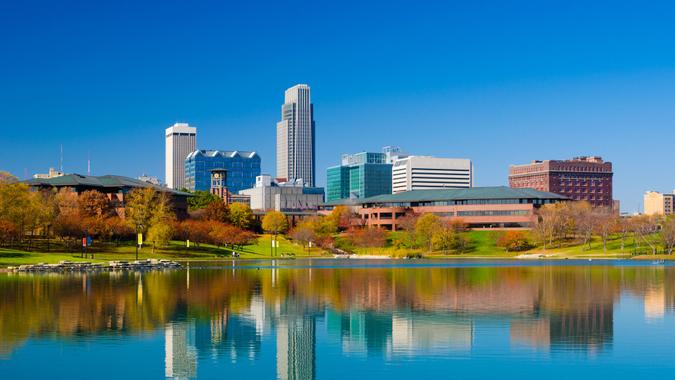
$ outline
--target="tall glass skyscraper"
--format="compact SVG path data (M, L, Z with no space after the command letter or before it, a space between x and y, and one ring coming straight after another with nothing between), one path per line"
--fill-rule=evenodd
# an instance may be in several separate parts
M313 106L311 102L310 89L308 85L299 84L285 90L285 100L281 112L281 121L277 123L277 178L292 180L301 179L310 186L314 186L315 178L315 123L313 117Z
M256 152L238 151L196 150L188 155L185 161L185 172L186 182L185 186L189 191L202 190L209 191L211 184L211 169L223 169L227 170L227 176L226 185L229 191L236 194L241 190L247 189L255 187L256 177L261 174L261 161L260 157Z
M391 194L392 186L392 164L388 162L388 158L386 153L377 153L364 152L356 154L343 155L341 165L333 167L327 169L327 202L341 199L356 198L365 198L378 195L387 194Z

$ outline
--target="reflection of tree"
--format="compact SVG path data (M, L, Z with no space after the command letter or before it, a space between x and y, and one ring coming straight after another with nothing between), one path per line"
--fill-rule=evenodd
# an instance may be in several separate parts
M671 310L675 304L675 273L672 268L658 269L635 267L531 267L494 268L348 268L276 269L274 280L271 270L243 269L239 270L191 269L190 286L187 290L185 271L153 272L139 276L134 273L86 275L0 275L0 353L8 353L28 337L46 333L74 337L90 334L132 334L163 329L167 324L179 320L196 320L196 346L199 352L236 352L235 356L255 354L260 348L260 339L265 323L282 324L302 342L300 331L312 331L316 314L322 315L327 304L339 318L340 330L348 329L349 344L362 344L370 352L383 352L391 343L395 326L408 335L397 335L398 342L420 347L426 345L422 314L460 315L466 320L478 316L497 316L517 320L512 326L512 337L548 333L551 344L604 347L611 342L613 331L613 304L622 290L644 295L648 289L659 289L665 310ZM539 329L528 333L527 324L537 324ZM539 326L542 320L549 321L548 330Z

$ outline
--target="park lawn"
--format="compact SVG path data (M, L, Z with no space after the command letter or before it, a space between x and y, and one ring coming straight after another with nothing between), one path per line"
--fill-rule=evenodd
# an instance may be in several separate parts
M116 260L132 261L136 259L135 246L129 243L118 246L108 245L104 247L94 246L94 259L89 255L83 259L80 252L65 252L56 250L52 252L30 252L12 249L0 249L0 267L42 263L57 263L62 260L96 262L104 262ZM183 241L172 241L167 247L157 248L153 254L151 246L145 245L140 249L138 258L141 260L151 258L181 261L216 261L230 258L233 249L206 244L201 244L197 248L193 243L189 249ZM271 235L261 235L254 244L235 249L240 255L240 259L264 259L277 258L272 256L270 251L271 243ZM325 252L315 247L308 253L306 249L280 235L278 239L280 247L276 250L280 256L289 257L299 257L320 256Z

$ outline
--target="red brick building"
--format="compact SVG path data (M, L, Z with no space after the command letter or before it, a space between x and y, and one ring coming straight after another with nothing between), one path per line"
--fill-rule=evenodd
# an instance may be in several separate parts
M557 160L535 161L529 164L509 166L509 185L513 188L531 188L541 191L559 194L574 200L587 201L595 206L613 207L613 200L612 187L613 175L611 162L604 162L601 157L592 156L588 157L577 157L570 160Z

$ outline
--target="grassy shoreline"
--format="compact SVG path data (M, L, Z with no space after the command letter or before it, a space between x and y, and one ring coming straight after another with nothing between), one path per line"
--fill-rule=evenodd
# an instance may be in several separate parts
M535 260L539 259L556 260L581 259L604 260L629 259L640 260L675 260L675 255L634 254L636 250L633 241L626 241L622 251L619 239L609 241L606 252L599 241L591 241L591 248L576 245L544 250L537 248L522 252L506 252L503 248L497 247L490 231L471 231L467 233L472 243L471 249L462 254L437 252L425 253L420 250L395 248L390 244L382 248L357 248L354 253L356 258L402 258L410 254L419 255L426 259L465 259L469 260L492 259ZM58 250L49 252L42 250L28 252L20 250L0 248L0 268L27 264L46 263L56 263L62 260L76 261L105 262L113 260L132 261L136 259L134 245L126 243L118 246L112 245L93 247L94 259L89 256L82 258L80 252L67 252L57 245ZM333 254L315 247L310 250L283 237L278 238L280 243L275 257L271 254L271 235L262 235L254 244L235 249L239 256L238 260L260 260L306 258L332 258ZM231 261L233 249L204 244L187 248L184 242L174 241L167 247L158 249L153 253L151 247L145 246L139 251L139 259L156 258L185 262L190 261L210 262ZM641 247L641 253L645 253L645 247Z

